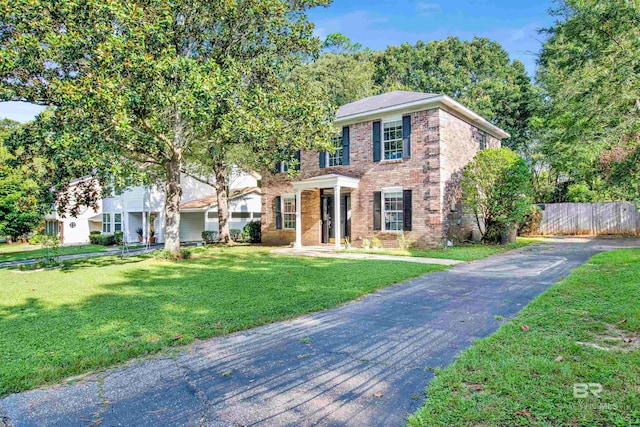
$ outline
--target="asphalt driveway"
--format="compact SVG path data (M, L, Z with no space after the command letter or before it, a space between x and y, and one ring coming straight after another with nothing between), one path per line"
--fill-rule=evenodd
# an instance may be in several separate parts
M512 317L534 297L598 252L619 247L640 247L640 239L553 239L548 242L471 263L460 264L445 272L434 273L385 289L342 307L198 343L173 355L141 360L59 386L16 394L0 400L0 425L4 422L12 426L68 425L139 426L149 425L266 426L346 425L351 426L402 426L407 415L421 406L425 387L433 376L433 369L450 364L459 352L477 339L493 332L500 324L493 316Z

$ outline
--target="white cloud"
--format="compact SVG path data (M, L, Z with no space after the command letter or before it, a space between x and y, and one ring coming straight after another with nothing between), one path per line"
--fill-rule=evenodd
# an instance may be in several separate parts
M420 0L416 4L416 10L419 14L423 16L430 15L437 13L442 9L439 3L428 2Z

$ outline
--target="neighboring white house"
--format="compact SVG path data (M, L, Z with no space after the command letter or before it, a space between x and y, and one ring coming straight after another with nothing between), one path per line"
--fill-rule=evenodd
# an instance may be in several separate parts
M55 212L46 216L46 232L50 234L60 234L64 244L79 244L89 242L89 232L94 231L101 231L104 235L122 231L124 240L131 243L139 241L138 229L142 229L144 242L153 233L156 243L164 243L165 205L165 193L164 186L136 186L112 197L102 199L98 204L98 209L84 208L75 218L68 215L64 218ZM182 175L181 180L182 187L180 239L184 242L202 241L201 232L207 230L217 231L218 227L216 198L214 188L186 175ZM230 183L229 208L231 229L241 228L251 221L260 219L261 203L259 184L260 177L254 174L235 173Z

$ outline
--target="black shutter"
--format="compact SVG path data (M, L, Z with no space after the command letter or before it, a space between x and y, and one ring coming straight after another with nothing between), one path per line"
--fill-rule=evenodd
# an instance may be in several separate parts
M403 138L403 158L406 159L411 158L411 117L411 115L403 116L402 122L403 122L402 134Z
M342 130L342 146L343 150L342 157L342 165L350 165L350 130L348 126L344 126Z
M320 151L319 154L319 167L321 168L325 168L326 166L326 152L322 151Z
M276 225L276 229L282 229L282 225L281 198L280 196L276 196L274 199L274 212Z
M300 171L301 161L301 151L299 150L297 150L294 157L297 161L297 164L295 168L296 171Z
M275 165L273 169L273 173L276 174L281 172L281 163L279 160Z
M378 191L379 192L374 192L374 215L373 219L374 223L373 230L381 230L382 205L382 193Z
M411 231L412 227L412 190L403 190L403 221L404 219L403 230L406 231Z
M381 121L373 122L373 162L380 162L381 158Z

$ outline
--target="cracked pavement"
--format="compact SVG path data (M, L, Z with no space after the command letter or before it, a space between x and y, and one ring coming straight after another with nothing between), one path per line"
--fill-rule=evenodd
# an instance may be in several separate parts
M493 316L514 317L520 309L540 293L598 252L621 247L640 247L640 240L616 238L554 238L547 242L470 263L461 264L447 271L434 273L386 288L341 307L197 343L171 355L135 360L125 365L70 381L62 385L19 393L0 400L0 425L21 426L60 425L143 426L186 425L221 426L398 426L421 405L426 385L433 377L433 369L449 365L463 348L496 330L500 324Z

